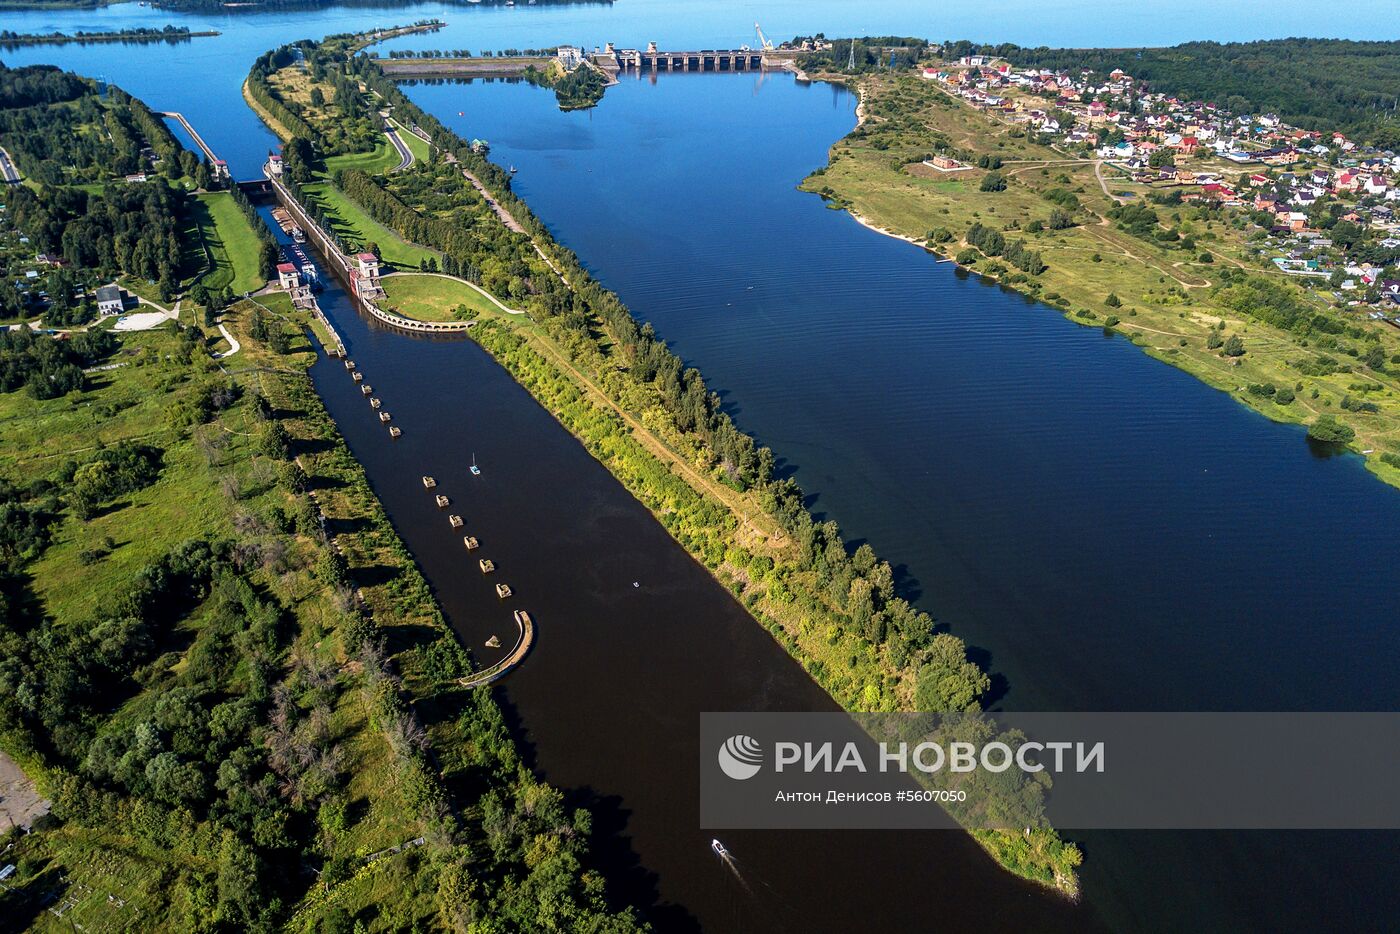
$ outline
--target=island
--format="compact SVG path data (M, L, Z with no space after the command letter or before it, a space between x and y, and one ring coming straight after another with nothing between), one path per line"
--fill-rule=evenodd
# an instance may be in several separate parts
M7 30L0 30L0 48L11 49L36 45L60 45L74 43L120 42L137 44L152 42L180 42L199 37L214 37L221 34L215 30L193 31L187 27L167 25L161 28L140 27L113 31L77 32L66 34L58 31L46 34L22 34Z

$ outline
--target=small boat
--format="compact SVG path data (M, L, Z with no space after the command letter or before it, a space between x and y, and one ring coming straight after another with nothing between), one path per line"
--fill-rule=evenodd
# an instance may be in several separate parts
M726 847L717 839L712 839L711 846L716 855L724 859L730 859L730 854Z
M377 398L370 398L370 404L373 409L380 409L382 402Z
M518 170L513 164L509 168L509 173L512 175L516 174Z
M436 482L433 477L424 475L422 479L423 484L426 489L431 489L436 486Z
M494 572L495 568L494 562L490 559L479 559L479 566L483 574L488 574Z
M479 541L473 536L464 536L463 541L466 549L470 551L479 548Z
M362 395L367 396L372 395L373 390L372 386L366 384L362 384L361 387Z
M449 522L452 528L460 528L464 523L462 517L459 515L454 514L449 516Z
M445 495L439 493L436 497L436 503L439 508L444 508L450 505L450 499Z
M473 476L481 476L481 470L477 465L475 456L473 452L471 468L470 469Z
M396 438L400 437L402 433L400 428L394 426L389 428L389 434L391 438Z
M498 636L494 635L485 641L485 646L491 648L499 648L501 643Z
M383 423L388 423L391 419L391 414L382 410L379 414L379 420Z
M504 599L508 598L512 596L512 591L508 584L502 583L498 583L495 588L499 598Z
M356 382L361 382L363 379L363 374L357 371L352 373L352 379Z

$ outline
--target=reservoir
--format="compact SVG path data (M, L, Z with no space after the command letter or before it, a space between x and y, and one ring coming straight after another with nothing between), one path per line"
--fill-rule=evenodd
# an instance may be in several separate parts
M1400 699L1394 589L1400 498L1349 458L1314 457L1297 429L1275 425L1134 348L935 261L921 250L871 232L794 187L855 123L850 94L778 75L672 75L621 84L593 111L561 115L548 92L509 82L416 86L408 93L462 135L490 139L495 160L520 168L514 186L559 237L719 391L738 424L775 449L823 513L896 565L909 594L981 653L1006 709L1394 709ZM453 623L471 647L510 633L508 616L417 479L433 474L541 627L535 652L499 692L531 764L579 802L593 807L617 894L645 905L664 930L987 930L1380 928L1400 912L1400 837L1394 834L1085 834L1084 903L1074 907L1012 880L961 834L723 834L744 881L719 866L695 820L698 711L830 708L831 703L766 635L564 431L470 341L429 341L370 327L334 288L321 301L404 435L392 445L340 365L317 365L315 382ZM238 87L257 54L292 39L440 15L451 23L440 35L399 40L392 48L523 48L560 42L718 46L746 41L752 10L726 1L680 18L655 1L484 11L436 4L250 15L180 14L133 6L6 14L6 27L18 32L211 24L225 35L175 46L29 48L3 57L8 65L48 61L117 82L158 109L182 110L241 178L252 177L273 141L242 102ZM871 7L786 1L760 5L766 32L889 33L1112 45L1204 38L1256 38L1258 5L1187 4L1164 16L1127 4L1004 4L929 23L927 5L898 2ZM1309 4L1269 5L1276 35L1318 33Z
M519 168L513 185L568 247L719 390L737 423L780 454L821 513L892 562L922 605L978 650L998 681L1003 709L1254 710L1393 708L1400 694L1394 588L1383 570L1399 562L1400 495L1368 475L1358 458L1316 456L1299 428L1277 425L1136 348L935 260L917 247L874 233L794 187L854 124L854 97L844 90L779 76L672 74L622 80L592 112L560 113L549 94L520 83L431 84L406 88L413 99L456 130L491 140L493 160ZM1400 875L1395 839L1381 835L1103 834L1086 836L1085 899L1118 926L1212 927L1326 925L1332 908L1286 880L1346 865L1329 882L1354 897L1359 920L1396 907L1385 882ZM1168 865L1175 884L1156 884Z

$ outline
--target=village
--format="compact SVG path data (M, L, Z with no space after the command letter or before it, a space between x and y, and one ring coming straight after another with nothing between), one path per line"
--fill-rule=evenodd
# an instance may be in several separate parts
M1119 69L1104 76L1087 70L1018 69L1005 59L973 55L922 68L922 78L1008 125L1024 127L1057 150L1120 170L1123 179L1148 187L1155 201L1165 196L1172 203L1211 202L1246 220L1249 247L1283 273L1303 280L1339 305L1400 325L1400 154L1365 147L1339 133L1323 133L1290 126L1274 114L1232 113L1216 102L1186 101L1157 92ZM935 167L947 172L959 168L954 160L942 155ZM1133 191L1111 192L1119 202L1135 196Z

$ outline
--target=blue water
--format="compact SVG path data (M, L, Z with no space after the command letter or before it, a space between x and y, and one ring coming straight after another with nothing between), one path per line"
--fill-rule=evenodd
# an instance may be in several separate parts
M801 86L787 75L669 75L614 87L597 110L560 115L548 93L508 83L414 87L412 95L465 135L491 139L495 159L521 168L515 185L565 243L710 379L739 423L781 454L820 510L895 563L920 603L972 644L995 674L1006 707L1130 709L1394 709L1400 697L1391 569L1397 563L1400 496L1369 477L1357 459L1314 457L1297 429L1271 424L1188 376L1054 312L937 264L920 250L868 231L793 187L853 124L851 97L828 86ZM396 47L493 48L616 42L708 47L746 43L755 18L775 38L805 32L919 34L1052 44L1115 45L1308 34L1392 38L1400 33L1390 2L1351 3L1346 16L1320 17L1314 3L1186 3L1164 8L1131 3L1010 2L930 8L926 3L671 3L625 0L611 6L493 9L439 6L189 17L128 5L94 11L4 12L4 27L18 31L105 29L172 22L225 33L181 45L32 48L3 56L8 65L47 61L113 80L159 109L182 110L240 177L251 177L274 140L244 105L238 89L253 57L280 42L433 16L450 20L442 34L397 40ZM1135 835L1088 836L1086 900L1120 927L1382 927L1399 912L1397 835Z
M897 565L920 604L969 642L994 673L1006 709L1390 709L1400 698L1394 592L1387 570L1400 562L1400 494L1369 476L1358 457L1318 457L1299 428L1275 424L1127 343L939 262L920 249L870 231L794 187L854 123L852 95L828 85L806 85L787 75L679 75L625 80L593 111L563 114L546 91L509 82L412 85L408 94L460 133L490 139L493 159L520 169L513 185L559 237L717 389L739 424L776 450L822 512ZM1287 881L1299 872L1322 873L1363 921L1395 910L1394 899L1377 896L1400 876L1394 835L1088 835L1087 896L1117 925L1166 927L1311 926L1336 918L1334 905ZM1173 886L1159 884L1163 865L1173 866ZM1319 862L1349 866L1334 877Z
M672 0L619 0L613 4L495 7L434 3L379 7L333 7L325 10L265 13L178 13L127 3L91 10L3 10L0 23L12 32L91 31L171 24L222 31L222 35L173 46L74 45L27 48L0 54L6 64L50 63L105 77L146 100L154 109L183 111L239 178L254 177L274 139L242 102L240 86L254 57L287 41L436 18L449 25L436 34L408 36L383 45L382 49L493 49L543 47L572 42L590 48L611 41L636 47L654 39L664 48L731 47L758 42L750 26L757 20L774 42L800 34L918 35L935 40L964 38L1031 45L1125 45L1168 44L1195 39L1242 40L1300 35L1361 38L1400 38L1392 0L1351 0L1345 16L1321 15L1309 0L1239 0L1225 5L1207 0L1187 0L1164 7L1127 0L1002 0L987 3L931 5L923 0L887 0L878 4L841 3L834 0L714 0L682 4Z

